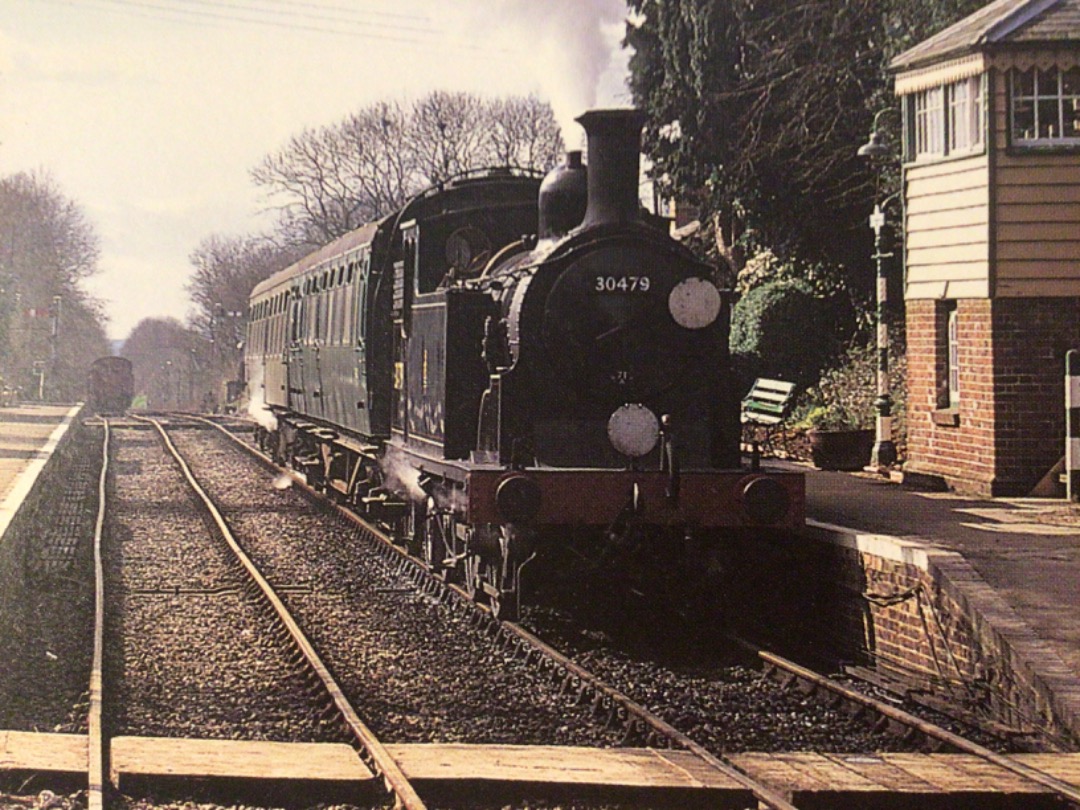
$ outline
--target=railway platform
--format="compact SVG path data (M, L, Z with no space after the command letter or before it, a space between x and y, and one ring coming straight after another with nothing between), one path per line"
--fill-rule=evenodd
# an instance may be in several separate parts
M21 404L0 408L0 539L5 534L54 452L60 445L79 412L81 405Z
M873 474L829 472L778 462L807 471L807 536L921 569L927 580L952 592L954 600L976 624L976 635L994 636L1011 665L1046 695L1045 713L1070 731L1073 739L1080 739L1080 507L1063 500L1026 498L985 498L911 490L898 482Z

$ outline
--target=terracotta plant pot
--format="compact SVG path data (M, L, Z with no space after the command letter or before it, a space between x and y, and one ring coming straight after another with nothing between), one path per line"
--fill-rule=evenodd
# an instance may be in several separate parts
M810 443L812 464L819 469L849 471L860 470L869 463L874 443L875 433L873 429L857 430L827 430L811 429L806 433Z

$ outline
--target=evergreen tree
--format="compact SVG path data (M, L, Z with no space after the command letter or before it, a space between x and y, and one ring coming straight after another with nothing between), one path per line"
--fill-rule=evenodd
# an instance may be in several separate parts
M868 270L872 234L865 221L876 200L896 190L899 174L856 157L878 110L897 106L887 65L890 58L983 5L979 0L885 0L821 0L791 3L786 0L627 0L631 11L625 43L632 48L630 85L635 103L650 115L645 140L660 187L677 198L701 205L704 221L719 225L721 243L732 249L738 265L739 248L769 247L782 259L825 263L845 268L852 288L871 291L872 274ZM884 115L878 122L891 130L890 144L899 144L899 115Z

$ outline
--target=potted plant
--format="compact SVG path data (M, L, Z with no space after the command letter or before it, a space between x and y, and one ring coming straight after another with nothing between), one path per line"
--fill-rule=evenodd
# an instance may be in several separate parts
M868 346L850 347L837 366L824 372L816 386L807 391L806 406L802 421L806 428L812 462L819 468L834 470L859 470L869 464L875 436L874 432L876 388L875 352Z
M811 460L815 467L828 470L860 470L870 462L875 436L871 418L867 419L865 415L849 411L841 402L814 406L807 415L806 422L809 428L806 435L810 445Z

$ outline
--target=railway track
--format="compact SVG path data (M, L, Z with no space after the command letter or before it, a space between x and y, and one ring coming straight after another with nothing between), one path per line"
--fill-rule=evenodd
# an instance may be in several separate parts
M559 689L562 694L572 693L574 704L588 703L592 714L605 729L618 723L622 742L641 740L653 748L682 749L700 760L699 770L713 769L766 806L785 810L794 807L768 786L753 780L727 762L712 754L665 722L593 676L520 627L497 622L475 607L465 594L454 587L446 587L440 579L425 576L424 569L407 556L400 554L387 537L374 531L369 538L394 563L397 570L454 610L469 616L477 628L503 655L536 667L561 670L564 674ZM600 750L581 750L574 755L583 760L605 755ZM223 533L228 530L228 525L214 506L215 519ZM341 511L351 520L356 520L351 514ZM366 531L372 531L366 525L357 523Z
M352 734L365 760L375 773L384 780L387 790L394 796L395 804L409 810L421 810L425 805L396 762L387 752L382 743L359 716L314 646L272 586L238 542L218 507L193 475L187 461L178 451L160 422L152 421L169 451L180 467L187 481L213 520L220 534L285 628L310 669L322 684L336 709Z
M909 741L918 741L918 747L926 751L958 753L972 757L1035 784L1056 798L1080 807L1080 787L1024 762L1022 758L998 753L946 729L800 666L777 655L762 651L759 655L768 674L784 682L786 687L824 695L823 699L834 705L844 704L849 712L864 718L877 729L887 729ZM608 722L622 722L624 739L639 741L649 746L672 745L691 751L715 767L747 777L749 786L755 783L740 767L738 761L709 750L517 624L497 621L486 616L491 634L515 655L527 659L534 656L549 661L564 690L573 691L583 700L608 713ZM483 606L475 605L462 590L438 577L430 576L422 562L409 556L389 538L344 509L338 509L343 515L362 526L385 548L387 554L400 556L402 570L408 571L416 584L443 599L455 599L480 615L487 613ZM754 794L764 806L790 806L781 789L759 782L764 791ZM248 451L260 455L255 449L216 424L217 429ZM311 497L320 497L318 493L308 490Z
M807 796L776 776L780 760L712 751L521 627L494 620L455 587L427 574L423 566L369 526L359 529L397 579L397 584L378 586L385 598L404 597L405 581L420 591L423 605L436 605L456 623L485 637L499 659L542 672L564 701L559 707L580 706L603 730L604 745L508 745L440 738L420 745L394 729L371 729L348 697L354 686L339 683L316 649L323 641L308 639L292 607L309 599L312 591L297 587L283 573L260 573L265 552L246 553L232 530L266 509L257 503L221 505L208 495L217 485L204 481L183 461L178 461L193 491L201 492L211 519L249 576L292 638L351 734L371 775L355 781L356 796L380 781L398 806L423 807L428 800L467 795L478 786L489 788L497 782L503 795L528 794L609 802L642 795L643 783L653 780L653 787L645 792L654 806L686 806L694 797L713 806L794 808ZM956 735L902 714L887 704L854 693L780 659L765 656L766 666L793 689L830 692L829 700L844 701L855 711L871 713L876 724L896 726L900 735L921 736L923 747L945 746L1017 778L1017 796L1080 803L1077 787L1020 759L972 747ZM116 740L109 737L109 717L103 717L101 694L108 690L104 636L95 635L95 666L91 681L91 731L86 743L90 807L105 807L110 802L109 755L112 751L112 779L117 777ZM98 625L105 624L101 532L108 519L101 513L94 555L98 572ZM181 739L170 742L172 755L193 750L206 741ZM108 467L108 437L99 486L103 505ZM158 426L164 445L184 444L188 439L173 442L164 426ZM865 763L845 764L845 768L870 768L871 757ZM321 761L322 751L312 751L310 762ZM677 783L670 774L681 770L684 780ZM355 516L342 512L353 525L361 526ZM271 579L282 586L280 595L269 585ZM378 802L378 792L367 801Z

